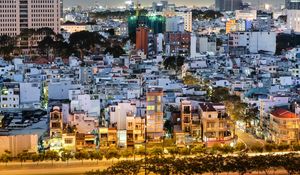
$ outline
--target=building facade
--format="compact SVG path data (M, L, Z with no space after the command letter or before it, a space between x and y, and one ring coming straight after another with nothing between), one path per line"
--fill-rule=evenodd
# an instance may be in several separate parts
M242 0L215 0L215 9L219 11L231 11L240 10L242 7Z
M136 29L136 49L139 50L143 51L147 56L148 52L148 47L149 29L146 27L140 27Z
M22 30L27 29L31 29L50 28L56 33L60 32L60 19L61 9L60 0L0 0L0 35L4 35L15 36L20 34Z

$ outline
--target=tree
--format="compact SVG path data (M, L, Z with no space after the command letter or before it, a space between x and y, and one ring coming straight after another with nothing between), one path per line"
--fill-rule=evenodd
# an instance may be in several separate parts
M64 150L66 149L62 150L61 155L61 159L62 161L66 161L67 165L68 165L70 159L72 159L74 157L72 152L69 150Z
M46 150L45 156L45 160L51 160L52 165L52 167L54 163L54 159L56 161L59 161L60 156L59 156L58 152L51 150L47 151Z
M160 147L155 147L150 150L150 155L155 156L159 156L163 155L163 149Z
M1 154L0 161L5 163L7 167L8 162L11 162L13 159L11 152L7 150L6 149L2 155Z
M170 154L175 157L177 157L175 156L179 154L179 149L176 147L169 147L171 148L167 148L169 154Z
M207 152L207 150L205 146L203 145L199 145L195 146L195 147L191 149L191 153L197 155L206 154Z
M103 154L99 151L94 151L90 153L90 157L92 160L95 159L97 160L97 165L99 161L103 159Z
M11 58L10 55L14 50L15 48L15 39L11 37L6 35L2 35L1 37L0 35L0 53L5 59L9 59Z
M217 88L213 88L211 96L211 101L214 102L218 102L216 103L223 102L229 99L230 96L229 91L227 88L221 87L215 87Z
M49 54L51 50L52 50L55 44L55 43L52 37L48 35L44 37L43 40L41 40L38 44L38 50L40 54L46 55L47 59L49 59Z
M124 151L123 149L121 153L122 157L123 157L127 159L128 158L132 156L133 155L132 151L128 150L129 149L124 149Z
M125 54L125 52L123 48L119 45L113 45L115 46L110 47L112 46L107 47L104 52L104 54L111 53L109 54L113 55L113 57L117 58L124 54Z
M25 163L28 159L29 161L30 156L29 155L28 150L23 150L21 153L17 154L17 157L20 161L22 167L24 161Z
M192 75L185 75L187 76L183 77L183 81L185 85L193 86L201 84L200 83L200 81Z
M163 64L165 68L165 69L178 71L181 70L182 65L184 64L185 58L186 57L178 56L169 56L171 57L167 57L164 61Z
M109 160L111 159L112 161L112 163L114 158L119 159L121 156L119 152L117 151L119 150L114 149L110 149L110 151L109 149L105 155L105 157L108 161Z
M43 161L40 159L40 155L38 153L34 153L30 155L30 160L31 158L32 162L37 162L37 166L39 162L39 161Z
M78 160L82 160L81 161L83 165L83 162L85 159L89 159L90 157L89 158L89 153L87 151L83 150L79 151L78 150L75 154L75 158Z

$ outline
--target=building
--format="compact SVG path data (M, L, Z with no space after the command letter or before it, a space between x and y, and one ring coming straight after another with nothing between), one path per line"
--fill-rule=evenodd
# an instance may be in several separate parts
M146 120L145 122L147 127L146 128L146 137L148 141L160 141L161 137L164 135L163 124L164 124L163 119L163 94L163 89L159 87L150 87L147 92L146 95L147 104L146 107Z
M270 130L272 141L273 141L277 144L294 144L299 142L299 130L300 118L294 113L282 108L277 108L270 113Z
M203 143L204 141L207 146L212 146L215 144L229 144L234 142L234 138L235 138L233 131L233 127L231 123L230 116L226 113L224 104L201 103L198 105L200 106L200 110L201 126L202 130L201 132Z
M34 134L30 135L22 135L4 136L0 136L0 155L1 155L6 151L4 150L10 151L13 157L14 157L18 156L16 155L26 150L30 153L34 153L38 151L38 135Z
M232 29L236 27L236 20L230 20L226 22L226 27L225 31L226 29L226 34L227 34L233 31L233 30L237 31L234 29Z
M77 23L72 24L64 23L66 24L62 24L61 27L61 28L67 32L72 33L83 31L86 31L87 29L87 25L85 24L75 24Z
M165 25L166 19L166 18L160 15L150 15L148 16L129 16L128 21L128 35L132 38L134 38L136 36L136 32L137 28L142 27L147 27L151 33L156 34L160 33L164 33L165 31L166 23Z
M167 17L166 20L166 32L183 32L185 28L184 22L184 18L181 16L173 16L171 17Z
M50 113L50 119L49 123L50 135L51 138L62 138L63 128L63 119L62 112L59 106L54 106Z
M260 51L270 52L270 53L274 54L276 50L276 33L274 32L237 32L233 33L230 33L229 38L229 47L231 48L240 47L244 47L251 53L257 53Z
M0 108L14 109L19 108L20 102L20 88L19 83L4 83L3 87L1 88L0 99Z
M181 102L181 129L186 135L190 136L195 139L193 140L200 141L201 139L201 129L200 120L199 111L197 106L193 106L191 102L185 100Z
M300 8L300 0L285 0L286 3L285 4L286 9L290 10L294 9L292 10L299 10Z
M255 10L236 10L235 12L235 16L236 20L250 20L252 21L256 19L257 15L257 11Z
M192 28L192 19L193 21L192 16L192 12L190 11L188 12L176 12L176 16L179 16L183 18L184 22L184 30L188 32L192 32L193 31Z
M295 32L300 32L300 17L299 19L300 14L300 10L287 10L287 28L294 31Z
M240 10L242 7L242 0L215 0L215 9L218 11L231 11Z
M139 50L143 51L147 56L148 52L148 41L149 29L146 27L140 27L136 29L136 49Z
M0 0L0 35L4 35L15 36L20 34L23 29L31 29L50 28L56 33L60 32L60 27L61 7L60 0L28 0Z
M184 54L188 54L189 52L190 41L191 37L189 36L192 35L188 32L166 32L164 35L165 46L166 50L165 51L166 55L172 56L173 55Z

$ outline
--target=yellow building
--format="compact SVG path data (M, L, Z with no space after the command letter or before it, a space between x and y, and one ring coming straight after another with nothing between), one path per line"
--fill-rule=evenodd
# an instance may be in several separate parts
M236 31L236 28L235 30L237 23L236 25L236 20L230 20L226 22L226 34L227 34L233 31Z
M273 141L278 144L284 143L285 144L289 144L298 143L299 141L299 127L300 121L299 117L295 114L285 109L278 108L278 109L273 110L270 114L270 130L272 141Z

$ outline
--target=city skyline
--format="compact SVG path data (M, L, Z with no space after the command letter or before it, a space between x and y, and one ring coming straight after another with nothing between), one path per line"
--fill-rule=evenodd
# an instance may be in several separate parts
M116 7L120 6L124 6L125 2L125 0L109 0L111 1L103 0L64 0L64 7L69 7L77 5L80 5L84 7L92 6L93 5L97 2L102 5L103 3L103 6L106 6L106 2L109 7L113 7L112 6ZM208 6L213 4L214 2L214 0L189 0L188 3L178 0L170 0L167 2L171 3L175 3L177 5L185 5L190 6L194 5L199 6ZM152 1L145 0L141 0L139 1L143 4L141 5L150 5L152 2ZM158 0L157 0L153 2L158 2L160 1Z

